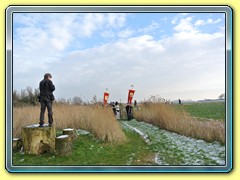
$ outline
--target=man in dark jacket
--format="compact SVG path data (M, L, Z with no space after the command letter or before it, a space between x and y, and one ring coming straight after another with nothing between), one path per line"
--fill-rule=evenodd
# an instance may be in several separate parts
M44 121L44 114L47 107L48 113L48 120L49 126L52 126L53 120L52 101L54 100L53 91L55 90L55 86L53 84L51 80L52 77L50 73L46 73L44 76L44 79L39 83L40 95L41 110L40 115L40 120L39 127L43 127Z
M128 103L126 107L127 116L128 120L131 120L133 117L132 106Z

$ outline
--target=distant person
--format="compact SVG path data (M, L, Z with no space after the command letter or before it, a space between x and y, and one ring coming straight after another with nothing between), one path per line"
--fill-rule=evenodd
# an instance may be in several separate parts
M180 98L179 101L180 106L182 103Z
M115 104L116 110L116 119L120 119L120 107L118 102L116 100Z
M127 116L128 120L131 120L133 117L132 106L128 103L126 107Z
M115 105L115 103L113 101L111 104L113 112L115 116L117 115L117 111Z
M134 107L137 107L137 102L138 101L134 100Z
M41 105L40 120L39 127L43 127L44 123L44 116L46 108L47 108L48 112L48 120L49 126L52 126L53 122L53 118L52 103L54 101L54 97L53 92L55 90L55 86L53 85L52 80L51 82L52 77L50 73L46 73L44 76L44 78L39 84L40 93L39 100Z

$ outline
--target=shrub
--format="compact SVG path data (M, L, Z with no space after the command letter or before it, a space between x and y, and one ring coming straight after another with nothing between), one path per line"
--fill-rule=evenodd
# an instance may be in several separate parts
M85 106L69 105L65 104L63 105L54 105L53 110L54 116L53 114L54 122L56 128L62 129L70 127L72 128L79 129L79 128L87 130L91 132L98 138L105 141L110 142L125 142L125 136L122 130L120 125L114 116L111 108L105 108L101 106L97 105L89 106ZM35 124L39 123L40 106L28 106L26 107L13 107L13 133L14 137L20 137L21 131L21 127L31 124ZM45 124L47 121L47 111L45 114Z
M181 110L177 110L174 106L170 104L158 103L145 103L141 105L141 111L136 111L134 115L135 115L136 119L140 121L144 121L155 125L163 129L194 138L202 139L208 142L218 141L224 144L225 142L225 123L221 121L205 120L198 120L189 116L185 111Z

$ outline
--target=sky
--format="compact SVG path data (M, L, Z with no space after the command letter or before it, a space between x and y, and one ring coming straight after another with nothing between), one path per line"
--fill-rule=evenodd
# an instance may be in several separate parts
M128 90L133 83L135 91L134 99L139 100L146 99L152 95L157 95L170 100L180 99L193 100L216 98L225 91L225 18L224 13L13 13L13 89L20 91L28 86L37 88L45 73L51 73L53 77L52 81L56 87L55 98L68 98L79 96L86 100L91 100L95 94L99 100L103 98L103 92L108 88L110 101L127 101Z

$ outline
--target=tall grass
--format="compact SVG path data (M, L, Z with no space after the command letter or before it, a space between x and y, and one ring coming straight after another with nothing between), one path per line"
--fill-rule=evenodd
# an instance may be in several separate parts
M58 129L71 128L79 129L79 128L87 130L91 132L98 138L105 141L110 142L125 142L125 136L122 130L120 125L113 115L112 109L108 108L104 108L101 106L96 105L94 106L86 106L64 105L53 105L53 112L54 124ZM21 127L32 124L36 124L39 123L39 119L40 107L36 106L35 107L29 106L31 107L14 107L13 112L13 133L14 137L20 137L21 133ZM47 110L45 116L45 123L47 123Z
M210 121L208 120L202 121L195 118L191 118L185 111L177 109L173 106L169 104L159 103L146 103L141 106L141 111L136 111L134 115L136 119L140 121L144 121L155 125L163 129L183 135L199 139L202 139L208 142L218 141L223 144L225 143L225 126L224 122L220 121Z

